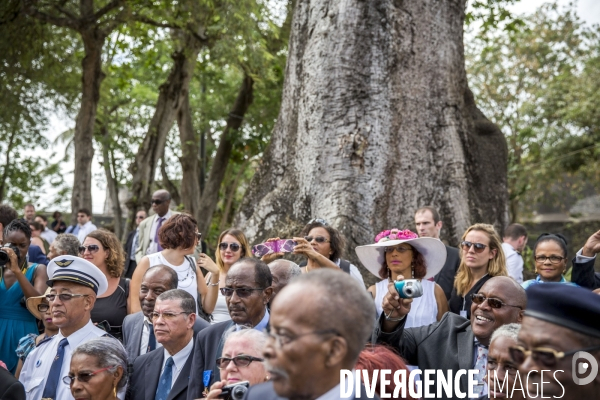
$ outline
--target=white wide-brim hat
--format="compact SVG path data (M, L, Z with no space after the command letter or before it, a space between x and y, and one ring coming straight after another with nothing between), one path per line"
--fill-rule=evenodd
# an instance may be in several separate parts
M385 255L384 248L397 245L403 243L407 243L414 247L424 257L427 273L422 279L428 279L433 277L441 271L445 263L447 255L447 251L445 245L438 239L426 237L418 238L400 240L390 240L363 246L358 246L355 250L358 257L363 265L374 275L381 279L379 272L385 260Z

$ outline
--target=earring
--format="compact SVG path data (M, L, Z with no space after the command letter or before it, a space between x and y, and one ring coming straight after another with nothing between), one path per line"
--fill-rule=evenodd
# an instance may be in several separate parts
M411 263L411 271L412 279L414 279L414 268Z
M270 378L270 376L266 375L265 380L266 381L268 381Z
M113 394L116 400L117 397L117 393L116 384L113 389Z

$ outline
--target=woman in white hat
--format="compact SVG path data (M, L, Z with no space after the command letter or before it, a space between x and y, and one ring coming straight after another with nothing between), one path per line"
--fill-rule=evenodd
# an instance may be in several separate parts
M388 284L401 276L405 279L419 279L423 287L423 296L414 299L411 306L411 311L408 315L405 328L428 325L440 320L444 313L448 311L448 304L442 288L434 282L427 280L437 274L443 267L446 257L446 248L440 240L432 238L419 238L418 235L408 230L401 231L397 229L382 231L376 236L374 244L356 247L356 253L363 264L372 274L384 279L368 289L373 296L378 314L382 313L382 303L384 296L388 291Z

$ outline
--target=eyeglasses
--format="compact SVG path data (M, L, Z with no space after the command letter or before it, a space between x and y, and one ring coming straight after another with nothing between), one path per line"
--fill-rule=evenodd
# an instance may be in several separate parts
M64 301L69 301L73 298L90 296L87 294L77 294L63 293L61 294L48 294L47 293L46 298L49 302L53 302L57 296L59 297L61 301L66 302Z
M165 321L171 321L175 319L178 315L184 314L188 315L190 313L184 312L177 312L179 313L171 312L165 312L161 313L157 312L152 312L150 315L152 321L154 321L158 319L158 318L162 316Z
M37 305L37 308L39 312L44 313L49 310L49 304L43 303L41 303Z
M320 335L333 334L336 336L340 336L339 332L335 330L331 329L323 330L319 330L296 335L278 334L272 331L272 329L269 325L264 331L270 338L274 339L278 347L280 348L292 342L297 340L302 337L312 335Z
M145 219L145 217L140 215L141 216L136 216L136 219Z
M537 264L538 263L542 264L549 260L551 264L557 264L561 262L563 260L567 258L565 257L561 257L553 255L553 256L546 257L548 256L538 256L534 257L534 258Z
M480 253L484 251L486 247L489 247L487 245L480 243L475 243L467 241L464 241L460 243L463 250L463 251L467 252L472 248L470 247L474 247L475 254L476 253Z
M314 218L316 219L312 219L307 223L310 224L317 223L321 224L325 226L328 226L328 222L326 220L319 218Z
M115 366L110 366L93 372L87 373L80 373L75 376L68 375L68 376L63 377L62 381L67 385L71 386L75 382L75 378L76 379L83 383L88 383L94 375L98 374L98 373L117 367Z
M312 242L314 238L315 242L322 244L323 243L330 242L330 240L322 236L314 236L316 237L310 236L306 236L304 237L307 242Z
M219 369L226 369L229 364L232 361L236 367L245 367L249 366L251 362L256 361L260 361L261 363L264 359L251 356L243 355L239 355L233 358L223 357L216 359L216 364Z
M517 308L522 309L522 307L520 306L510 305L505 303L501 300L497 298L488 298L483 294L478 294L472 294L471 297L473 303L480 305L484 303L487 299L488 305L492 308L500 309L503 306L508 306Z
M590 351L600 349L600 346L596 346L565 352L557 351L550 348L539 347L531 350L527 350L521 346L512 346L508 348L510 356L517 365L520 365L524 363L527 357L531 356L534 361L541 364L546 367L552 367L556 365L559 360L569 355L572 355L581 351Z
M222 295L226 297L231 297L235 291L238 297L242 298L246 298L250 296L251 295L253 291L262 291L265 289L263 288L237 288L235 289L227 287L219 288Z
M79 247L79 253L83 255L86 251L86 250L89 251L90 254L94 254L98 252L100 248L98 245L91 245L85 246L83 245Z
M240 244L234 242L230 243L222 242L219 245L219 249L223 251L225 251L229 248L228 247L234 252L235 252L239 251L241 247Z
M195 232L196 237L198 241L200 241L202 237L202 233L198 232Z
M406 251L410 251L414 250L410 247L404 247L400 245L396 246L389 246L384 248L385 253L393 253L394 249L395 250L402 254L406 252Z
M151 204L154 204L159 205L166 201L164 200L156 199L152 199L151 202Z

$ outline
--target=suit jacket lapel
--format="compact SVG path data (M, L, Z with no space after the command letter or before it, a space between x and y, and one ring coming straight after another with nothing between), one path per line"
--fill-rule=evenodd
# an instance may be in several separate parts
M458 369L463 369L468 370L473 368L473 355L474 337L470 327L464 331L457 334L458 362ZM467 381L467 375L462 375L460 381L461 391L466 391L468 386Z
M164 355L164 351L162 348L154 351L156 352L150 356L145 364L145 374L141 378L147 380L147 383L145 393L146 394L145 398L148 400L154 400L160 377L163 361Z
M178 394L187 389L189 381L190 375L191 366L193 358L194 352L193 348L192 351L188 357L181 371L178 376L177 380L175 381L167 398L167 400L171 400L175 398ZM196 343L194 342L194 348Z
M140 350L142 334L144 322L144 316L141 312L140 318L136 318L134 325L133 323L133 328L130 337L131 339L129 340L128 345L131 349L131 354L136 354L138 357L140 354Z
M224 345L224 335L231 327L235 326L235 324L232 320L225 328L221 334L219 341L219 343L216 354L215 360L221 357ZM211 382L211 384L220 380L220 371L218 367L217 367L215 362L213 369L213 378Z

